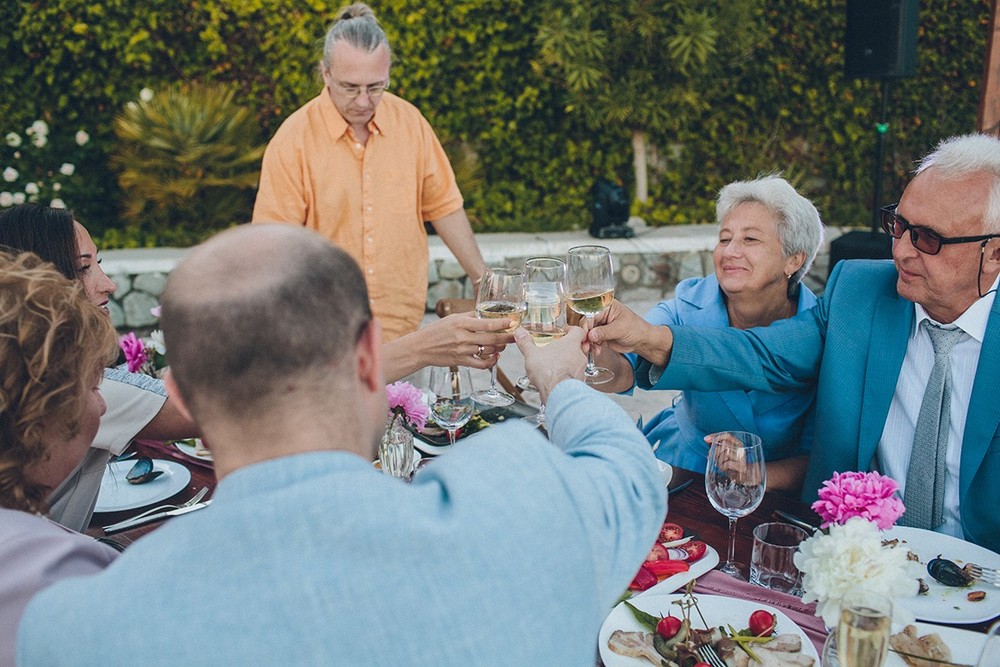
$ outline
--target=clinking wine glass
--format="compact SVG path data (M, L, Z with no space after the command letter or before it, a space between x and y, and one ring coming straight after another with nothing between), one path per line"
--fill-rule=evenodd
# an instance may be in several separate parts
M734 559L735 540L737 519L754 511L762 501L766 483L766 471L761 438L755 434L737 431L728 431L714 434L707 461L705 482L707 495L714 508L729 519L729 538L726 564L719 571L734 577L742 578L742 574Z
M477 317L485 319L509 318L513 324L506 330L509 334L520 325L525 310L524 291L524 272L519 269L487 268L482 277L476 303ZM500 407L512 404L515 399L510 394L497 388L496 383L496 364L491 369L491 379L488 389L476 391L472 396L476 401L489 406Z
M840 615L836 633L835 649L838 663L841 667L881 667L887 655L891 631L892 601L887 597L862 588L858 588L847 593L842 601Z
M434 421L448 432L450 444L454 446L456 439L456 431L470 420L474 411L471 374L467 367L433 367L430 376L430 389L434 396L430 408Z
M565 264L561 259L549 257L529 258L525 264L525 296L526 308L522 325L531 336L536 346L541 347L564 336L567 330L564 286ZM545 406L542 402L537 413L521 418L525 421L537 426L544 424ZM517 379L517 385L524 390L537 391L526 374Z
M984 644L978 661L976 667L1000 667L1000 621L997 621L990 629L987 633L986 640Z
M566 285L569 307L577 313L592 320L610 305L614 297L614 275L610 250L604 246L588 246L572 247L567 254ZM588 354L588 362L584 373L586 382L590 384L605 384L614 378L614 373L606 368L595 366L592 349Z

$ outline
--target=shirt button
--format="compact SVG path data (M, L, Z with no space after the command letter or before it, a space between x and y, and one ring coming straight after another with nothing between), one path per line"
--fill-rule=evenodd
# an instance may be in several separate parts
M369 242L373 242L373 237L369 236L368 236L366 240Z
M368 268L367 271L368 274L372 274L374 273L374 269L372 268Z
M367 206L367 210L370 211L372 210L372 207L371 206Z
M363 146L359 143L356 143L355 146L356 149L361 149L362 147Z

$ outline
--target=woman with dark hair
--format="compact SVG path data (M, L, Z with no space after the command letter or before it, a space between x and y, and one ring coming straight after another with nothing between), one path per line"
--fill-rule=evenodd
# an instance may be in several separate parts
M22 612L33 595L57 579L95 573L112 562L118 551L39 516L47 509L46 498L80 464L96 433L105 405L99 390L103 367L115 358L116 335L108 320L73 284L31 253L13 258L0 252L0 665L14 663L14 638Z
M72 529L82 531L88 525L95 506L105 466L110 455L121 453L134 438L177 439L197 436L197 428L174 407L160 380L112 368L105 370L105 381L102 388L108 407L92 447L82 462L55 491L49 501L51 518ZM14 207L0 213L0 246L14 253L31 252L54 264L65 277L77 281L90 301L107 313L109 300L116 287L100 267L97 248L86 229L75 219L70 211L30 203Z

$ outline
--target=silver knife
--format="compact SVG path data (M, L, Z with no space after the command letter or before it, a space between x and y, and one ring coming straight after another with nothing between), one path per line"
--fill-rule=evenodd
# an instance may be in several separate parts
M792 524L804 529L809 533L815 533L819 528L793 515L782 510L775 510L774 514Z
M137 518L129 519L103 527L104 534L109 534L132 528L169 517L178 516L204 508L210 505L212 501L211 499L186 507L161 512Z

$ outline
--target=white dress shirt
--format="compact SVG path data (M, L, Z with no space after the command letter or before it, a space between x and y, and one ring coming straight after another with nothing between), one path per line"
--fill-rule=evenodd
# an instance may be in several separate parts
M952 379L949 432L946 455L945 498L945 521L936 531L963 538L959 510L959 475L963 435L981 348L1000 276L994 282L990 292L975 302L953 323L941 326L946 329L961 329L964 333L952 350L950 356ZM915 318L901 369L878 448L878 461L881 471L899 483L900 495L904 495L916 424L924 394L934 363L934 351L929 335L919 324L925 319L941 325L928 316L922 305L914 304Z

